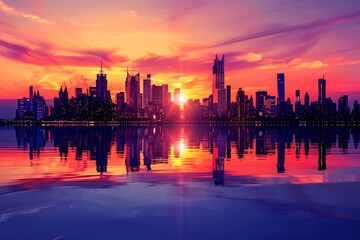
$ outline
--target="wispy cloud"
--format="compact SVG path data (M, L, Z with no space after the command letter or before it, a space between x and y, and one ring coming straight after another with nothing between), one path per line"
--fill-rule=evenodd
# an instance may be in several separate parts
M13 60L24 63L43 66L73 66L84 67L99 66L99 60L101 59L105 60L104 67L111 67L112 62L117 64L127 62L128 58L124 56L117 55L114 50L91 49L87 50L77 50L79 49L72 50L70 49L67 55L56 54L50 49L56 49L56 46L51 46L51 44L46 44L32 48L26 46L7 42L0 39L0 51L1 55Z
M6 13L11 15L18 16L35 21L40 23L49 24L53 24L55 23L51 21L40 17L35 15L30 14L23 11L17 10L7 5L7 4L0 0L0 10Z
M326 19L313 21L313 22L294 25L280 27L268 29L251 34L241 36L229 39L210 45L198 49L208 49L218 47L222 47L228 45L256 39L287 33L303 31L330 25L343 23L355 19L360 18L360 11L356 11L351 13L340 16L330 18Z

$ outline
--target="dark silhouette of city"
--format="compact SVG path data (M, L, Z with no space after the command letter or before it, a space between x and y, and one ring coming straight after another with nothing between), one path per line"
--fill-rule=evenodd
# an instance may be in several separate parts
M165 122L206 122L253 123L257 121L270 124L274 123L281 124L295 123L302 125L326 122L335 122L341 124L357 124L360 119L360 106L357 100L353 103L352 109L350 109L347 94L340 97L337 104L330 98L326 96L326 80L324 76L318 80L318 92L317 101L310 101L309 93L305 93L302 101L300 89L295 91L295 102L291 103L290 98L285 97L286 78L284 73L278 73L276 79L278 96L271 96L264 90L257 91L254 96L248 96L242 88L238 89L235 102L231 100L231 85L225 86L225 56L220 58L216 55L213 66L212 92L207 98L199 99L190 99L182 105L180 100L181 88L174 89L174 101L171 100L168 84L158 85L151 85L151 74L147 74L143 82L143 93L139 92L141 80L140 73L132 74L127 71L125 82L125 92L116 93L116 104L112 101L110 91L107 86L107 76L104 71L101 63L100 70L96 77L96 86L91 86L84 92L82 88L76 88L74 97L70 97L66 86L60 88L58 96L54 98L53 106L47 106L45 101L38 91L34 91L33 86L29 86L29 96L18 100L18 107L16 111L16 119L20 121L106 121L124 122L130 121Z

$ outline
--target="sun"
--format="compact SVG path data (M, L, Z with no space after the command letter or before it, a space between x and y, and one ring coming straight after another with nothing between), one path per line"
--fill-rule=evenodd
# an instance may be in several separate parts
M182 94L181 93L179 100L180 104L184 104L186 101L186 96Z

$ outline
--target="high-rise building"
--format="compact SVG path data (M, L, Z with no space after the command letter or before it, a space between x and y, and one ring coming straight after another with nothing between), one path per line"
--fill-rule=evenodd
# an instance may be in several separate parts
M149 104L152 100L151 93L152 93L151 88L151 74L147 74L147 78L143 80L143 107L145 107L149 105Z
M231 107L231 87L232 86L228 85L226 87L226 101L227 115L228 119L230 117Z
M219 89L217 90L218 94L217 112L217 116L220 117L222 117L227 116L226 101L226 90L224 87L223 89Z
M94 97L98 96L97 95L96 91L96 87L89 87L89 96Z
M79 98L80 95L82 95L82 88L75 88L75 98Z
M295 93L295 104L298 103L300 103L301 102L300 97L300 90L296 90Z
M127 70L127 75L125 83L125 94L127 106L131 112L136 112L141 108L140 93L140 73L135 74L137 75L131 75Z
M171 99L171 94L169 98L168 84L163 84L162 87L163 95L162 99L163 97L163 106L161 106L165 109L166 109Z
M326 81L323 76L323 78L319 79L318 82L318 103L324 104L323 103L325 102L326 96Z
M116 97L117 103L117 109L120 111L124 111L125 109L125 93L123 92L119 92L121 93L117 93Z
M348 111L348 95L344 95L340 97L338 101L338 111L343 114L347 111Z
M266 95L265 97L264 114L265 117L269 117L273 118L276 117L276 97L274 96Z
M174 104L178 106L180 106L181 102L180 97L181 92L180 94L180 88L176 88L175 90L174 88Z
M96 85L96 96L104 100L108 100L109 97L107 93L107 75L105 74L104 73L102 66L102 60L101 62L101 66L99 74L97 74Z
M308 92L306 92L304 96L304 105L308 107L309 105L310 107L310 98Z
M225 83L224 62L224 55L223 55L221 60L219 59L217 55L214 61L213 70L213 84L212 88L213 98L213 103L218 105L217 108L217 116L225 116L227 112L226 111L226 100Z
M282 102L280 101L285 101L285 77L284 73L278 73L277 76L277 82L278 98L278 103Z
M267 95L267 91L260 91L256 92L256 107L257 111L262 111L264 110L265 102L265 96Z
M16 112L16 119L21 120L25 118L25 114L29 112L30 112L30 105L32 109L32 103L31 103L29 98L23 97L25 98L19 99L18 100L18 106Z
M158 109L162 108L163 104L163 90L162 86L160 86L152 85L152 88L153 104L156 109Z
M33 90L33 86L30 86L29 89L29 99L30 103L31 103L32 103L33 99L33 94L34 96ZM32 111L32 105L33 104L30 104L30 109L27 110Z
M59 100L64 103L67 102L68 102L68 91L66 85L64 90L63 92L62 85L59 92Z
M35 120L39 120L43 119L46 115L47 114L47 110L46 103L43 97L41 96L40 95L39 90L38 92L34 94L33 101L33 106L34 118ZM66 87L65 90L67 91Z
M236 98L237 106L237 119L238 121L245 120L246 116L246 106L245 95L245 91L240 88L239 89L237 92Z

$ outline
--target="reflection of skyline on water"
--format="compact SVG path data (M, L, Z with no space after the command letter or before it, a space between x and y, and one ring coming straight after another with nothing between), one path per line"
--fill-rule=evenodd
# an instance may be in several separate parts
M69 157L69 152L75 152L75 160L80 161L87 159L96 163L96 167L93 171L102 174L108 171L108 159L115 153L115 160L122 163L127 173L152 170L154 165L169 165L170 158L174 165L182 165L184 160L183 151L194 152L195 156L200 152L207 153L205 161L212 161L212 176L215 185L224 185L225 173L233 171L231 164L227 165L227 161L239 161L255 156L259 166L262 167L262 161L269 156L274 156L277 160L273 166L273 173L282 174L287 172L286 164L288 159L295 160L303 156L308 157L310 149L317 149L317 156L318 162L316 171L327 171L327 154L333 148L339 149L341 154L347 154L349 148L357 149L359 144L359 129L340 128L281 128L229 127L195 127L177 126L165 127L158 126L156 127L41 127L15 127L18 150L28 151L30 162L41 155L46 155L45 148L52 146L58 153L60 161L67 162ZM116 153L110 151L115 144Z

